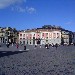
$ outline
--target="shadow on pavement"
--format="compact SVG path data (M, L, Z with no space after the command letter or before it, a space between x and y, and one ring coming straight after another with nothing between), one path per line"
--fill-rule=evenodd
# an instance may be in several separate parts
M6 56L8 56L21 53L25 52L29 52L27 51L0 51L0 58Z

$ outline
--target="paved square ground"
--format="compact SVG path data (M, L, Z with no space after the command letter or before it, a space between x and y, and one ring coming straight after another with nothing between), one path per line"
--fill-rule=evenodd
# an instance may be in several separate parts
M19 47L17 50L16 46L10 46L8 49L6 46L0 47L0 75L75 75L75 47L73 46L61 46L57 48L57 51L55 47L51 47L48 49L46 49L43 45L40 49L40 46L39 46L35 48L35 46L27 46L27 50L25 51L23 46L24 45L20 46Z

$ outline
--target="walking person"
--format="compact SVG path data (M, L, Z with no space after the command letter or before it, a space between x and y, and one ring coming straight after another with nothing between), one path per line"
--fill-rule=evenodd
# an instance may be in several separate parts
M75 43L74 41L74 45L75 47Z
M56 42L55 46L57 51L58 44Z
M41 49L41 44L40 47Z
M19 44L17 42L16 46L18 50L19 47Z
M9 42L5 45L7 45L7 48L9 48Z
M12 45L13 47L13 42Z
M24 50L26 50L26 45L24 45Z

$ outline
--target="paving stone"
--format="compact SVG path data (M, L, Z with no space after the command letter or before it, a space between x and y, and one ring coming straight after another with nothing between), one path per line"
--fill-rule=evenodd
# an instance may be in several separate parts
M1 48L0 51L0 74L11 75L75 75L75 49L74 51L75 47L71 46L59 46L57 50L53 47L54 48L50 47L49 49L44 48L44 46L41 46L41 49L39 46L34 49L36 47L32 46L27 46L27 49L30 49L26 52L20 51L18 50L23 50L23 46L19 46L19 49L16 49L16 46L11 47L11 45L9 48L5 47Z

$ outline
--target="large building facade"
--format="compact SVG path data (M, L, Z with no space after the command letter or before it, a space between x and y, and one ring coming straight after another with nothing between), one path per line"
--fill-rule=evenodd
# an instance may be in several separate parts
M41 45L44 44L48 44L46 43L52 44L56 44L56 43L60 45L61 43L61 30L55 29L48 29L38 28L40 29L35 29L23 31L19 32L19 43L22 44L30 44L28 45L41 44Z

